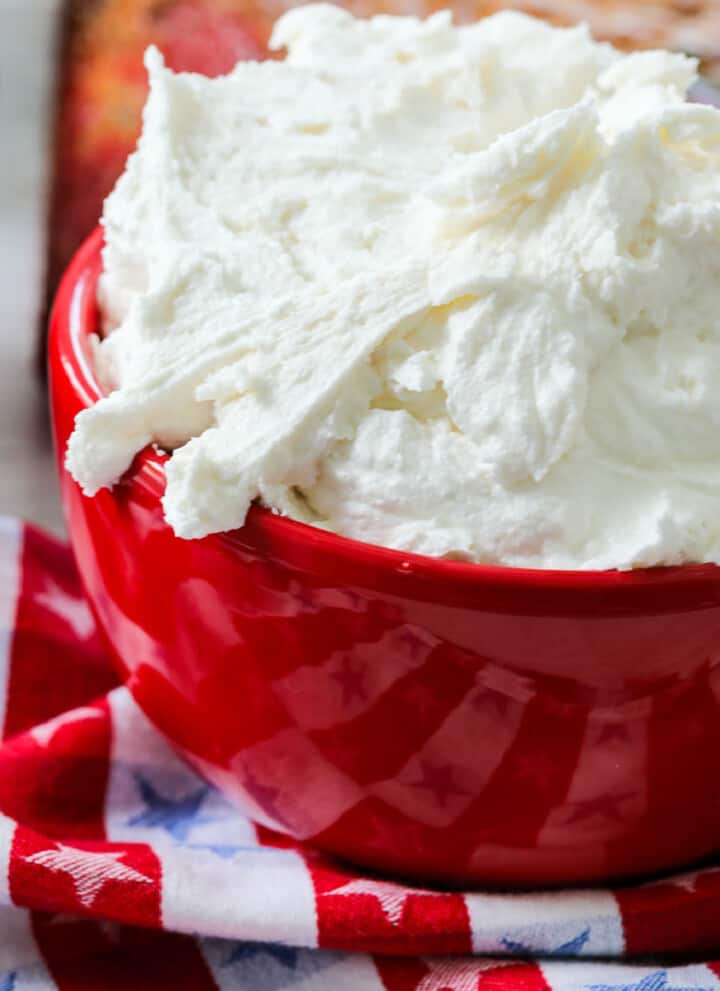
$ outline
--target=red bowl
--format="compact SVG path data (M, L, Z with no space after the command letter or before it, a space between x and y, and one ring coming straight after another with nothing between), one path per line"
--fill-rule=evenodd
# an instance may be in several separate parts
M384 872L447 883L525 886L591 882L653 873L704 859L720 846L720 709L720 569L714 566L651 569L629 573L536 571L487 567L427 558L356 542L253 508L243 529L188 542L175 537L161 515L164 456L148 448L114 489L87 499L61 465L75 415L101 395L89 361L88 335L97 329L95 294L102 235L96 231L77 254L59 290L52 322L50 352L52 407L65 510L78 565L101 630L138 704L179 751L253 819L325 850Z

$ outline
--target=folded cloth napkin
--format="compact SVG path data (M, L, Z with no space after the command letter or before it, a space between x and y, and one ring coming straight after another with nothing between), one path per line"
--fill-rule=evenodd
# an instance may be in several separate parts
M448 893L415 888L369 876L250 823L183 764L143 716L107 661L67 547L30 526L0 517L0 861L0 991L163 989L228 989L316 991L477 991L542 991L697 991L720 988L720 960L686 963L720 955L720 867L622 889L523 894Z

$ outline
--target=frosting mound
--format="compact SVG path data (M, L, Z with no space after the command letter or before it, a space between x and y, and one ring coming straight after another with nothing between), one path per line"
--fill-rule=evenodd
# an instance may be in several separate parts
M155 49L146 55L151 85L140 143L104 210L106 241L100 297L110 332L95 348L97 369L110 394L78 416L66 461L88 495L113 484L149 441L171 449L163 511L177 535L190 538L240 526L254 498L283 513L362 540L418 552L514 566L572 568L628 567L720 558L720 111L684 102L696 65L686 57L658 51L627 55L592 41L585 28L560 30L517 13L501 13L468 27L454 27L447 12L424 20L390 17L359 20L330 5L296 8L278 21L272 43L288 49L285 61L240 64L223 79L171 73Z

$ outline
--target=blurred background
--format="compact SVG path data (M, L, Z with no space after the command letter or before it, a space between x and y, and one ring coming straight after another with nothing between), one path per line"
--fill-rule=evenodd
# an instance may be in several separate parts
M152 41L162 49L171 67L214 75L228 71L238 59L267 57L267 41L273 20L293 3L286 0L0 0L0 409L0 513L15 514L62 533L44 398L44 331L50 301L59 276L80 241L97 222L103 198L112 187L137 137L146 88L141 54ZM509 6L564 24L587 21L596 36L626 49L666 47L699 56L705 80L698 95L714 100L713 82L720 83L720 0L663 2L646 0L456 0L455 4L432 0L348 0L344 5L361 15L379 12L425 14L450 5L459 21L468 21Z

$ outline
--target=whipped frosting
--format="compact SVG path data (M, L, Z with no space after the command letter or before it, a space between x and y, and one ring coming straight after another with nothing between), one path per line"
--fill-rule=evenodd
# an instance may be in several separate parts
M588 569L720 560L720 111L684 102L696 65L684 56L658 51L627 55L593 41L584 27L560 30L518 13L501 13L467 27L454 27L447 11L424 20L384 16L362 21L333 6L313 5L289 11L276 24L272 46L288 49L285 60L240 64L224 79L171 73L153 48L145 56L151 85L141 141L103 211L106 242L100 296L110 333L95 346L97 372L110 394L78 416L66 458L70 471L90 496L116 480L150 441L171 450L163 511L178 537L191 538L240 526L254 498L289 516L363 540L416 552L512 566Z

